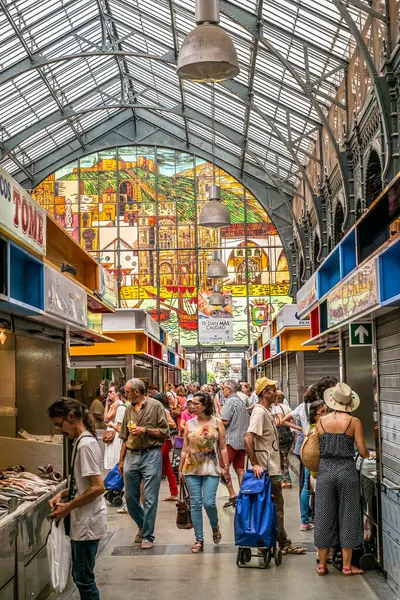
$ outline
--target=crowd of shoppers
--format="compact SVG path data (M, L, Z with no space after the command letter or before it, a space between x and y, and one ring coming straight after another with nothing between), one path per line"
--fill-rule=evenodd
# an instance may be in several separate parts
M219 482L226 486L229 495L224 509L234 508L238 497L229 471L232 465L240 487L245 469L246 456L257 479L268 471L277 512L279 545L283 554L303 554L306 550L292 543L285 529L283 489L292 485L289 463L290 450L300 457L299 437L319 434L321 457L318 473L312 473L300 463L300 496L301 532L315 527L315 540L319 558L318 575L327 575L331 548L341 546L344 576L353 575L363 572L352 564L352 552L362 541L362 523L359 497L359 485L354 459L354 442L362 458L368 456L360 421L351 415L361 400L350 387L327 376L307 389L302 402L293 411L275 382L263 376L257 380L254 392L247 382L225 381L220 388L213 384L201 387L196 381L186 388L167 383L164 393L138 379L131 379L121 390L111 384L104 406L97 396L89 411L77 400L62 398L49 408L49 416L58 430L73 441L72 475L69 488L51 500L52 518L70 517L73 565L73 577L83 599L99 599L93 569L99 541L106 531L106 514L100 452L95 429L106 426L105 433L116 432L111 444L105 444L104 467L111 470L118 462L119 473L124 477L126 507L119 510L128 513L138 527L135 540L146 551L153 547L161 477L166 476L171 494L165 501L177 501L179 494L176 476L171 464L170 456L175 435L183 438L177 480L186 485L189 491L195 540L192 549L193 555L202 552L204 547L203 507L207 515L215 545L221 541L216 498ZM316 497L313 514L311 497Z

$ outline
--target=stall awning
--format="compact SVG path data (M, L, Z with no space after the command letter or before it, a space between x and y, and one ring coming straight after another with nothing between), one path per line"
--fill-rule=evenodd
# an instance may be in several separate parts
M89 311L96 314L101 313L112 313L116 310L110 306L99 297L92 293L91 294L88 290L87 295L87 303Z
M88 329L83 329L79 330L75 330L70 333L70 346L82 346L91 345L95 343L112 343L116 341L112 338L108 337L95 331Z

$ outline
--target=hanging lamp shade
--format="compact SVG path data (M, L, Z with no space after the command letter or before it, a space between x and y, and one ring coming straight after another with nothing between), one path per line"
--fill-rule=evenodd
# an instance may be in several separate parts
M238 75L240 71L236 51L232 41L227 33L217 24L205 24L198 25L198 26L188 34L183 43L179 53L177 65L177 74L181 79L199 82L221 82L232 79Z
M208 191L208 201L203 206L199 218L199 225L206 227L217 228L229 226L231 223L230 213L228 208L221 200L221 190L219 185L211 185Z
M224 295L220 292L220 287L216 284L213 289L213 293L210 295L209 300L209 305L212 306L216 307L223 306L225 301L224 299Z
M221 82L233 78L240 73L237 54L233 43L227 32L219 26L219 0L196 0L196 27L186 36L179 53L177 64L177 75L182 79L201 82Z
M224 278L228 278L228 270L226 265L221 261L220 256L218 251L213 252L213 259L211 263L209 263L207 270L206 277L214 279Z

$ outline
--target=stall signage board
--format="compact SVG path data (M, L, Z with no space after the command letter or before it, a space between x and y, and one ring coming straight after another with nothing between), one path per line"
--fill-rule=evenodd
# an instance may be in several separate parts
M270 343L270 356L272 357L276 355L277 354L276 339L277 338L273 338Z
M87 327L88 316L87 309L87 295L86 291L56 270L46 264L45 271L45 312L81 327Z
M232 296L229 291L223 291L224 299L224 304L217 309L209 304L209 297L212 292L203 292L199 298L198 319L199 343L211 343L220 342L222 343L233 342Z
M349 324L349 334L350 346L372 346L372 322L356 322Z
M147 332L151 335L157 340L159 341L160 339L160 328L158 324L156 322L150 315L146 315L146 324Z
M118 286L116 277L101 265L99 265L100 293L104 301L112 307L116 307L118 303Z
M292 327L309 327L310 323L309 319L300 319L298 312L298 308L296 304L284 306L280 311L277 316L277 332L281 331L283 328Z
M304 316L308 314L313 306L315 305L318 299L317 276L315 272L309 279L302 287L297 293L296 301L297 300L298 313L300 316Z
M46 212L4 169L0 167L0 226L7 230L10 234L41 255L46 255Z
M357 315L372 309L378 305L379 301L378 291L377 260L375 256L374 258L360 268L350 277L341 284L330 293L327 298L328 328L333 327L345 322Z
M163 345L162 348L162 360L167 363L168 363L168 351L167 347Z

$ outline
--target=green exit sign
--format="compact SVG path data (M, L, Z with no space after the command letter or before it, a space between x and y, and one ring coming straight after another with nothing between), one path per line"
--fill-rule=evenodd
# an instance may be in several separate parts
M355 323L350 323L349 328L350 346L372 346L372 322L357 322Z

